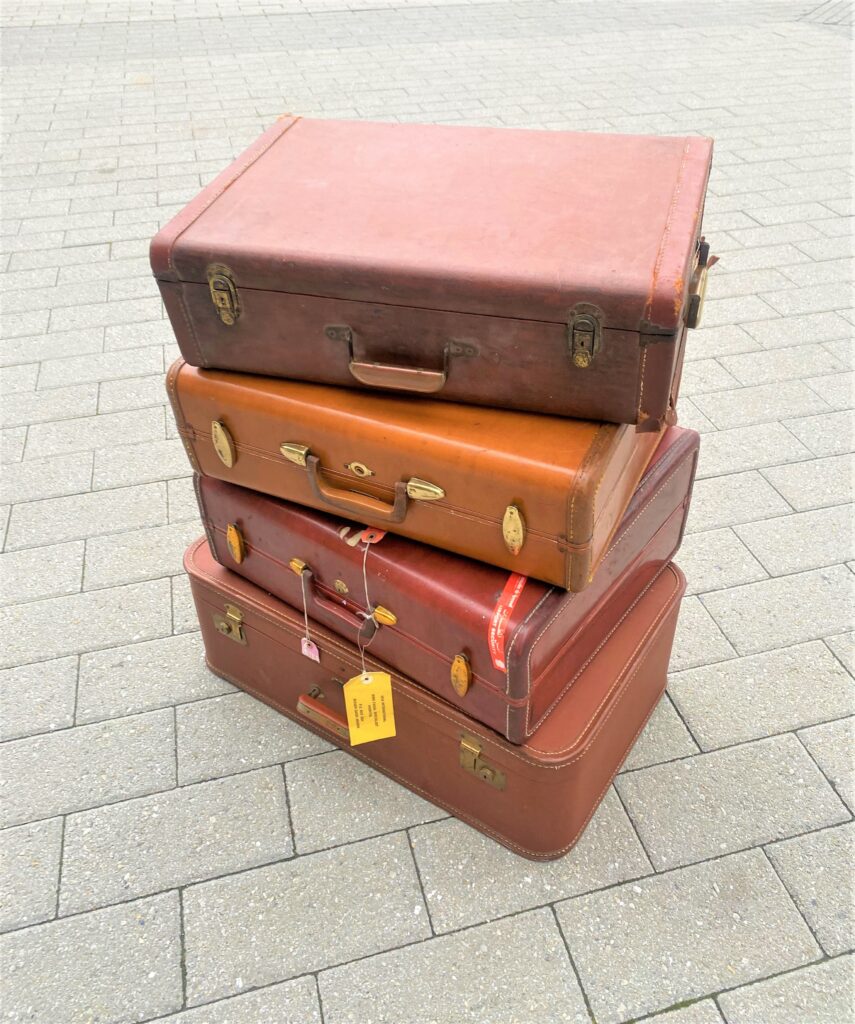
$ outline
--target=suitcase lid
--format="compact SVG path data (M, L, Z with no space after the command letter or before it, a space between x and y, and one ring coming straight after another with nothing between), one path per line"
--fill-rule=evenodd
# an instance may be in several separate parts
M671 335L681 325L692 289L703 203L712 155L711 139L304 119L288 116L272 127L160 231L151 246L151 265L158 279L202 283L214 287L211 267L220 266L238 294L245 288L572 324L574 317L593 313L601 328L631 330L652 335Z

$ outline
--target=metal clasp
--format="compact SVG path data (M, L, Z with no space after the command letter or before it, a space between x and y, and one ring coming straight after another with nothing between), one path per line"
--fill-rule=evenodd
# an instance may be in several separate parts
M211 298L220 320L227 326L232 326L240 316L240 306L237 291L231 272L225 265L213 264L208 267L206 272Z
M582 303L571 311L568 327L568 341L574 366L580 369L585 369L590 365L601 345L602 333L601 313L597 307Z
M482 757L480 743L475 739L464 735L461 739L459 756L461 767L466 771L491 785L495 788L501 790L505 789L506 777L502 772L490 764Z
M229 604L225 605L225 614L213 613L213 620L216 628L219 633L242 645L246 645L247 643L243 627L243 613L235 606Z

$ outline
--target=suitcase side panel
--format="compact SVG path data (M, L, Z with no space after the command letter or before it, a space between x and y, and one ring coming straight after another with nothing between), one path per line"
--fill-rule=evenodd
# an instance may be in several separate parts
M634 496L633 503L590 586L580 593L566 593L561 601L544 602L542 615L532 615L508 646L510 696L524 700L508 709L508 724L501 731L515 742L523 742L540 724L573 681L613 624L672 558L679 547L685 529L697 460L699 437L694 431L671 428L664 441L667 451L652 465Z
M524 855L540 859L558 857L575 843L663 691L682 582L677 571L636 613L613 648L611 672L589 672L584 682L571 693L573 701L563 703L558 745L547 735L545 745L517 748L393 673L397 737L354 749L329 728L305 719L296 708L299 698L317 688L330 716L341 718L343 707L338 679L359 672L359 658L334 638L326 637L321 645L329 651L319 664L301 658L293 649L300 630L294 613L247 582L230 576L200 551L200 541L188 551L187 562L209 664L212 669L348 751ZM229 600L242 603L246 645L237 643L214 626L214 618ZM480 745L485 771L504 775L504 788L497 787L461 767L461 742L465 738ZM580 738L574 747L567 739L571 734Z
M633 464L633 487L656 448L657 435L636 434L624 427L427 402L414 403L307 384L199 370L180 364L167 378L181 434L199 472L325 511L344 511L350 518L561 586L581 587L588 583L591 536L570 546L566 531L577 470L598 437L609 439L617 432L634 441L615 454ZM526 522L522 546L515 550L503 538L503 519L512 505ZM408 493L414 476L442 488L438 500L409 499ZM232 450L228 465L216 453L210 432L215 422L226 428ZM306 446L301 464L281 454L282 441ZM609 539L601 532L593 537L596 559ZM578 516L591 505L584 494L576 506ZM631 486L622 499L629 502Z
M460 313L242 288L237 280L242 315L229 327L219 320L206 284L160 283L162 296L184 358L192 365L261 374L383 392L416 390L435 399L589 419L635 423L639 415L638 398L642 353L637 332L605 328L599 350L589 367L581 369L573 364L567 324ZM648 386L647 410L664 416L667 406L656 411ZM413 367L428 371L426 379L409 380ZM674 339L664 336L659 343L668 349Z

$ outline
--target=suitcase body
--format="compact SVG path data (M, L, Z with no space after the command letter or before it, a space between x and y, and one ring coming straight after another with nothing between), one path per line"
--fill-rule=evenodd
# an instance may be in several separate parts
M288 116L279 121L171 221L152 241L151 262L183 356L190 364L354 387L411 391L457 402L632 424L656 432L672 416L687 326L696 325L705 287L708 248L699 237L713 142L699 137L679 138L302 119Z
M307 506L344 514L358 521L574 590L584 589L600 560L658 443L659 433L637 433L628 425L595 423L366 393L297 382L194 368L178 360L166 377L178 427L194 470Z
M235 486L210 477L195 477L201 516L211 551L218 561L282 600L348 641L367 645L372 655L517 744L525 741L541 724L628 607L677 552L685 526L699 442L695 432L672 426L668 428L590 585L577 594L477 562Z
M525 745L516 746L403 677L392 673L395 737L353 747L349 745L340 684L362 671L356 647L313 624L321 654L317 663L300 655L303 615L215 562L202 539L191 546L185 557L210 669L519 853L539 860L559 857L574 845L664 690L679 601L686 583L678 569L669 563L626 613L607 643L602 646L550 716ZM385 667L367 657L369 671Z

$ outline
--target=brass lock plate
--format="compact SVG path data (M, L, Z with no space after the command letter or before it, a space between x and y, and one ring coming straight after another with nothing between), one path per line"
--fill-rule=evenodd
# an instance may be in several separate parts
M461 767L469 773L474 775L494 788L504 790L506 783L506 775L482 757L480 742L477 739L463 735L460 742L459 758Z
M430 501L440 500L445 497L445 493L443 489L437 485L419 478L414 477L409 480L406 485L406 492L408 497L413 500Z
M228 267L220 264L213 264L207 267L206 273L211 299L218 316L223 324L232 327L240 316L241 310L236 286L231 272Z
M464 697L470 688L472 676L471 666L468 658L463 653L459 653L454 658L451 665L450 674L452 687L459 697Z
M243 613L235 606L229 604L225 605L225 614L213 612L213 620L215 627L220 634L240 644L245 646L247 642L243 626Z
M280 445L280 451L283 456L294 464L305 467L310 450L308 446L296 443L289 442L285 442Z
M502 524L502 530L504 543L511 554L516 555L520 552L525 542L526 532L526 526L524 516L518 507L512 504L507 507L504 514Z
M344 467L358 477L363 478L369 477L374 475L374 472L367 466L360 462L350 462Z
M238 525L234 523L228 523L226 530L226 541L229 552L234 561L239 564L244 560L246 553L246 547L243 535Z
M585 369L589 367L600 348L602 340L602 314L598 307L585 303L579 303L571 312L568 324L568 339L573 365L579 369Z
M217 455L222 463L228 468L232 467L236 460L236 449L231 435L227 427L221 421L213 420L211 426L211 433L213 446Z

